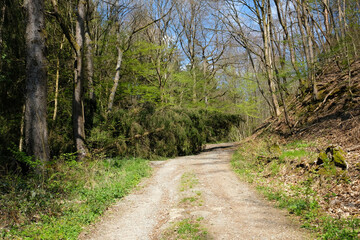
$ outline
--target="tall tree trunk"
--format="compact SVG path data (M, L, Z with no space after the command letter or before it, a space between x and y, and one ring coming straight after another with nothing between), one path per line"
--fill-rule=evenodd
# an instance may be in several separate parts
M24 103L22 110L22 116L20 126L20 132L19 147L19 151L22 152L24 148L24 136L25 120L25 105Z
M60 49L59 53L57 57L56 67L56 71L55 88L54 106L53 118L54 122L56 120L58 107L58 102L59 86L60 68L60 55L62 48L63 50L64 39L63 39L60 44Z
M112 111L115 95L118 85L120 78L120 70L122 61L123 53L122 49L119 46L117 47L118 55L116 67L116 71L114 79L114 83L110 93L108 105L108 109L107 111L108 113Z
M26 108L25 113L25 149L27 154L33 156L37 159L41 160L43 164L49 160L50 153L48 143L47 118L47 61L45 55L45 44L44 33L45 29L44 14L44 4L43 0L28 0L26 3L27 16L26 37L26 51L27 55L26 64L26 97L25 104Z
M162 65L161 58L161 54L159 50L158 50L156 54L156 59L155 63L156 67L156 74L158 82L160 96L160 100L162 104L165 102L165 94L164 90L165 86L164 87L165 83L163 82L165 82L163 74L161 68L161 63Z
M87 152L85 141L85 119L84 115L83 94L83 61L84 51L85 29L84 22L85 24L85 10L86 0L78 0L77 11L76 10L77 18L75 30L76 32L75 39L70 28L66 23L64 19L60 14L57 5L57 0L51 0L54 11L52 14L58 21L62 29L64 34L68 40L75 53L74 72L74 80L73 103L72 115L73 121L73 135L75 144L78 154L79 161L86 156Z
M263 33L264 53L265 65L267 76L270 94L274 110L275 117L278 117L280 114L280 110L278 100L276 94L276 87L274 81L272 57L270 44L271 44L270 32L271 18L270 4L269 0L267 0L265 5L262 6L263 22L263 28L262 35Z
M304 83L300 75L299 67L298 66L296 62L295 52L293 44L293 40L290 37L290 36L287 25L285 17L286 14L283 13L281 4L279 0L274 0L276 7L279 20L284 32L287 45L288 45L290 53L290 57L291 63L294 69L296 74L299 81L300 89L303 89Z
M206 54L203 54L203 63L202 61L203 66L202 66L204 82L203 90L204 98L205 107L208 108L208 101L207 84L207 67L208 65L206 57L204 55Z
M93 125L93 120L97 105L96 102L96 98L94 90L94 84L93 80L94 74L93 51L93 44L92 39L90 33L90 28L91 16L93 11L97 11L95 9L98 3L93 3L96 5L92 6L91 4L92 0L87 0L86 23L85 37L86 49L85 57L86 59L86 74L89 94L88 97L89 100L88 103L89 112L87 120L88 125L91 129Z
M76 50L75 71L74 78L74 84L73 107L73 124L74 138L79 159L80 161L86 155L87 151L85 144L85 120L84 116L83 93L83 57L84 47L85 29L84 25L85 13L85 0L79 0L77 8L76 36L76 41L77 45Z
M345 33L346 29L345 9L345 1L343 0L337 0L338 12L338 19L340 31L340 35L342 39L343 41L346 35Z
M261 86L259 79L256 73L256 70L254 60L249 49L247 48L246 47L246 51L248 55L249 59L251 63L252 68L254 72L256 81L257 83L258 89L261 94L265 100L271 110L272 106L272 105L266 96L264 91Z
M195 103L197 102L197 90L196 92L197 84L197 80L196 75L194 62L191 69L192 81L193 79L192 92L192 102Z
M331 24L330 11L330 4L329 0L321 0L321 1L323 5L323 10L322 14L324 18L325 32L325 37L327 42L329 46L330 49L331 47L333 42L331 37L332 35L333 29Z
M346 1L342 0L338 0L338 11L339 23L341 35L341 45L343 49L342 53L343 52L345 59L346 57L347 65L348 81L349 91L352 96L352 92L351 88L352 86L351 73L351 66L350 54L347 37L351 38L351 34L347 33L348 27L346 20L345 11L346 13ZM355 47L355 51L356 53L356 49Z
M280 97L283 107L286 124L287 124L290 130L292 128L288 114L284 93L287 93L286 84L287 80L285 76L281 77L275 60L276 60L275 52L276 38L279 43L277 48L280 61L280 67L281 71L285 71L285 51L286 45L285 43L283 44L284 48L284 50L281 49L280 38L277 37L276 29L274 28L272 16L271 14L269 15L270 21L269 20L270 26L270 44L272 51L271 50L271 55L270 57L272 58L273 68L275 72L275 77L278 87ZM280 82L282 78L283 82Z
M94 74L93 53L92 42L90 36L88 28L85 34L86 46L86 55L85 53L86 61L86 73L88 86L89 94L89 115L87 121L88 122L90 127L92 127L94 114L96 110L96 98L94 90L94 85L93 78Z
M3 29L5 17L6 7L6 5L4 4L1 9L0 24L0 56L3 56L2 52L3 48ZM2 64L2 60L0 57L0 71L2 70L1 68Z
M309 13L307 9L307 7L304 2L303 5L303 13L304 25L306 30L308 50L309 52L309 60L310 62L308 63L309 69L308 68L310 80L312 87L313 100L318 100L318 90L315 75L315 68L314 51L313 40L314 38L313 31L311 31L310 24L308 18ZM308 14L305 14L305 10L308 13Z
M307 66L308 82L310 82L311 86L314 87L313 80L312 67L313 69L312 60L314 58L311 58L309 42L313 43L311 38L304 29L304 25L307 25L307 23L305 23L305 19L308 17L303 13L304 9L299 0L296 0L296 4L295 8L296 8L298 22L298 26L300 31L305 55ZM306 30L308 28L305 26ZM309 83L308 86L305 87L309 87Z

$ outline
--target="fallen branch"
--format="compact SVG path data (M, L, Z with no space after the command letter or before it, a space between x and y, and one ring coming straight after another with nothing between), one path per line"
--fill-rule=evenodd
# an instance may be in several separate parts
M325 103L327 99L333 92L336 88L333 88L325 97L324 99L314 111L315 112Z
M144 132L146 133L141 134L137 134L134 136L130 138L126 139L127 141L141 138L145 137L151 134L159 132L165 129L164 127L160 127L162 128L158 128L151 132L149 131Z

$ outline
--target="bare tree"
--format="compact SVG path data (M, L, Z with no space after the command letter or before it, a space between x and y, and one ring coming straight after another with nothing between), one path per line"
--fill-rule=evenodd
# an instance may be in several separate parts
M290 53L290 57L291 63L295 71L297 77L299 81L300 89L304 89L304 83L300 75L300 71L298 65L296 61L295 51L293 41L290 36L290 34L288 28L286 17L290 15L289 10L289 6L288 1L286 2L285 11L281 1L277 0L274 0L277 12L277 15L280 23L282 27L286 42L287 45Z
M156 81L150 83L159 89L161 104L168 100L165 96L166 86L173 73L174 69L175 60L177 52L176 46L178 42L178 37L171 33L170 29L174 15L172 14L173 2L170 0L155 0L153 1L149 1L147 6L149 14L150 19L154 20L162 16L164 16L158 21L150 27L145 30L144 34L147 40L156 47L149 56L152 64L156 73L155 75ZM168 11L168 13L165 17L165 15Z
M198 64L197 53L198 50L197 47L198 36L201 24L201 18L204 13L204 1L185 0L177 2L176 8L178 13L179 18L178 35L184 36L180 40L180 44L182 49L189 61L190 67L190 71L192 78L192 99L193 103L197 102L197 86L196 65Z
M263 40L264 52L265 67L267 76L272 103L274 108L274 112L276 117L280 115L279 103L276 94L276 87L274 81L274 77L273 60L272 55L271 38L271 34L270 30L272 24L270 0L258 2L254 0L254 5L257 6L255 10L260 23L260 27L262 35Z
M224 21L226 27L231 36L239 45L245 49L246 53L251 64L250 65L255 74L254 73L254 77L257 83L259 91L265 100L269 107L271 112L275 115L273 104L272 105L271 100L269 100L265 91L262 87L258 74L261 70L260 67L257 67L257 60L261 60L260 61L262 65L264 62L264 50L259 51L262 47L258 40L259 37L251 31L250 27L246 26L240 18L241 18L242 13L239 9L238 1L227 0L226 3L226 11L220 11L222 21Z

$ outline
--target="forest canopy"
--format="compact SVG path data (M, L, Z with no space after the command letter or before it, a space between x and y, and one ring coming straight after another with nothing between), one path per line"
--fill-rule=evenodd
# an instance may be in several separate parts
M314 102L324 98L318 90L318 79L324 66L334 62L341 71L349 73L349 92L352 86L350 68L353 61L358 58L360 45L360 3L356 0L317 0L309 1L255 0L251 1L233 0L208 1L204 0L74 0L68 1L46 0L0 0L0 158L4 169L27 165L31 162L24 154L32 156L44 163L55 157L66 153L77 152L79 160L93 154L148 157L185 155L199 151L205 142L239 140L247 136L267 117L284 117L289 128L296 124L287 116L288 96L303 96L311 92Z

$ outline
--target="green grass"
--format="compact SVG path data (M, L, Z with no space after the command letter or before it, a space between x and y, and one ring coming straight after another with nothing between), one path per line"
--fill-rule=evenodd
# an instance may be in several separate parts
M270 144L258 139L258 142L250 142L243 145L237 150L233 156L231 163L234 170L241 178L248 182L253 183L260 192L271 201L274 201L278 207L287 209L291 213L300 217L303 227L310 229L317 234L318 239L360 239L360 218L335 219L329 216L323 211L319 205L318 200L321 196L312 188L315 180L320 173L311 171L304 174L295 182L287 182L286 184L280 180L280 170L284 168L293 169L295 165L300 161L314 162L317 156L311 149L316 145L311 142L297 141L284 145L280 146L282 151L280 156L268 162L265 161L272 157L268 150ZM259 160L258 155L263 157Z
M182 175L180 183L180 191L184 197L180 200L180 204L186 205L189 204L193 206L195 205L202 206L203 202L201 195L202 195L201 191L196 190L192 189L199 183L199 181L195 173L191 172L186 172Z
M20 179L19 175L16 179L13 179L16 183L13 189L0 197L1 207L7 207L8 215L15 214L17 222L8 222L8 227L0 233L0 237L4 239L76 239L85 226L97 219L108 207L118 199L124 196L139 183L140 179L150 174L150 168L147 161L142 159L132 159L126 160L113 158L115 159L108 159L94 160L87 162L66 161L54 165L51 167L58 170L53 172L44 180L43 185L37 188L34 184L40 182L34 178ZM10 198L14 198L14 201L3 202Z
M293 148L297 149L295 148L304 148L313 147L317 145L313 142L309 142L300 140L295 140L297 141L293 141L285 145L285 147L289 149Z
M338 219L326 218L324 219L323 230L324 234L321 237L321 239L342 239L346 240L359 239L359 232L360 220L358 219Z
M191 197L186 197L182 199L180 203L185 203L189 202L192 203L197 201L199 199L197 197L193 196Z
M262 186L258 186L257 189L265 196L271 201L276 201L279 208L286 208L289 212L298 216L302 216L308 220L312 216L317 216L318 214L319 207L318 203L315 199L307 198L293 197L289 197L287 193L283 191L274 191L274 189L270 187ZM312 217L311 220L315 220Z
M312 153L304 149L300 149L296 150L287 150L283 152L282 153L279 157L280 160L283 161L286 159L302 159L300 158L305 157L311 155Z
M178 239L199 240L207 240L211 239L206 229L200 224L203 219L204 218L199 217L195 219L191 218L187 218L180 221L174 223L171 227L166 230L161 239L165 240L174 239Z
M196 221L192 221L189 219L185 219L177 223L177 228L176 230L180 237L180 238L184 238L197 239L206 239L207 233L207 231L206 231L200 227L200 225L198 219Z
M191 172L186 172L182 175L181 180L180 187L180 191L185 191L194 188L194 186L198 184L198 179L197 179L195 174Z

